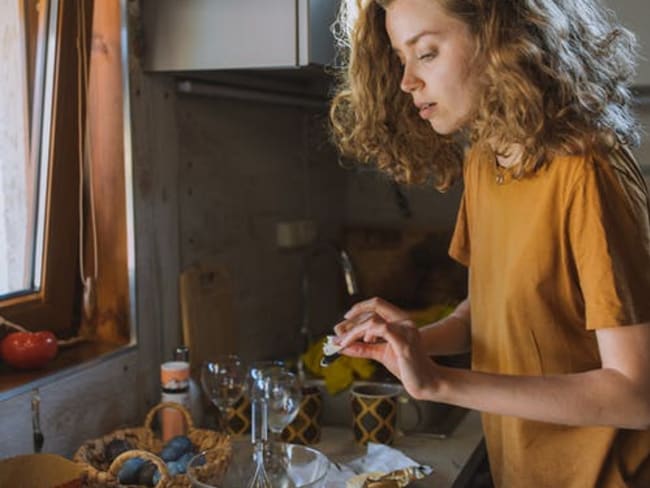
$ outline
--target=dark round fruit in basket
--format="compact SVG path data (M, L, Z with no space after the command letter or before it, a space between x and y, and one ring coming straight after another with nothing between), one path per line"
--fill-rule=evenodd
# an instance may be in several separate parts
M167 462L176 460L186 453L192 451L194 447L190 439L186 436L176 436L168 441L162 450L160 456L163 461Z
M104 451L104 456L108 463L112 463L115 458L124 452L133 449L133 446L127 441L123 439L113 439L105 446Z
M195 453L193 450L189 451L184 454L178 459L175 462L177 465L178 472L181 474L185 474L187 470L187 466L192 458L194 457Z
M131 458L125 461L121 467L118 473L118 479L121 484L137 484L139 479L138 475L146 460L136 457L135 458Z
M180 465L179 465L178 461L170 461L166 463L169 475L171 476L175 476L182 473L180 469Z
M151 486L155 486L154 480L154 476L157 471L156 467L151 461L146 461L145 463L138 471L137 481L136 484Z

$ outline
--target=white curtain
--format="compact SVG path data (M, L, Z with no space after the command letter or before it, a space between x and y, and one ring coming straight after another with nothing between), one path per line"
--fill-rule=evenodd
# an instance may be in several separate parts
M20 10L22 2L16 0L0 2L0 57L2 64L0 71L0 295L22 289L29 284L27 260L27 247L32 245L26 241L31 232L28 228L28 212L32 205L28 202L27 179L29 160L29 127L27 90L25 60L26 55L23 30L24 18Z

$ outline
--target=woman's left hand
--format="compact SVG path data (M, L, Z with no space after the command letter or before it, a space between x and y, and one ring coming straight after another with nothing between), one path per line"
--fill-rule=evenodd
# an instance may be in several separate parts
M379 361L393 374L400 380L408 393L415 399L432 399L437 389L439 380L436 365L423 348L419 330L415 326L412 321L405 319L394 321L390 321L377 311L370 311L366 310L350 317L344 321L336 325L335 329L340 335L337 341L343 348L340 352L348 356L368 358Z

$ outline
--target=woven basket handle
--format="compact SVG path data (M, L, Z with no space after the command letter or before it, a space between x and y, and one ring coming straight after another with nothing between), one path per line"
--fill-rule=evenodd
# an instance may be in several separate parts
M111 464L108 471L115 479L117 479L119 471L123 464L129 459L137 457L150 461L156 466L160 474L160 478L158 482L155 486L158 487L164 487L170 480L169 472L165 463L161 458L147 451L137 449L133 449L125 452L116 457Z
M183 414L185 422L187 426L187 431L189 432L193 430L194 426L192 418L190 413L183 405L173 402L163 402L154 406L147 414L145 419L144 426L151 432L151 425L156 414L161 410L165 408L171 408L175 409L179 411Z

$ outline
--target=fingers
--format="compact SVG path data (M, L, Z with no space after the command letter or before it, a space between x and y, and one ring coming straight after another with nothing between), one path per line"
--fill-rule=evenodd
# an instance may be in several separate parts
M395 333L403 328L414 329L412 322L405 320L397 322L389 322L379 315L375 313L366 313L344 321L335 326L335 331L339 336L334 342L345 348L357 342L370 343L375 343L379 341L387 342L389 333Z
M364 340L365 333L369 325L376 322L383 321L380 317L373 313L364 313L351 319L342 321L333 328L337 336L333 341L333 342L343 347L345 347L351 343Z
M357 315L352 316L334 326L334 330L337 335L340 336L345 334L359 325L363 323L375 315L373 312L364 312Z
M342 354L358 357L365 357L382 361L387 346L398 356L408 358L412 356L412 349L418 347L418 332L411 322L389 323L374 316L363 323L341 338Z
M375 297L370 299L359 302L352 307L344 316L346 319L350 319L363 313L373 312L381 316L389 322L395 322L401 320L407 319L408 315L404 311L392 304L378 297Z
M357 357L369 359L380 360L383 353L380 348L385 347L385 343L378 344L376 343L366 343L361 341L357 341L341 351L342 355L353 357Z
M396 354L406 359L410 359L414 350L420 346L419 334L416 327L409 321L405 321L398 323L390 323L380 328L382 334L382 338L388 343Z

